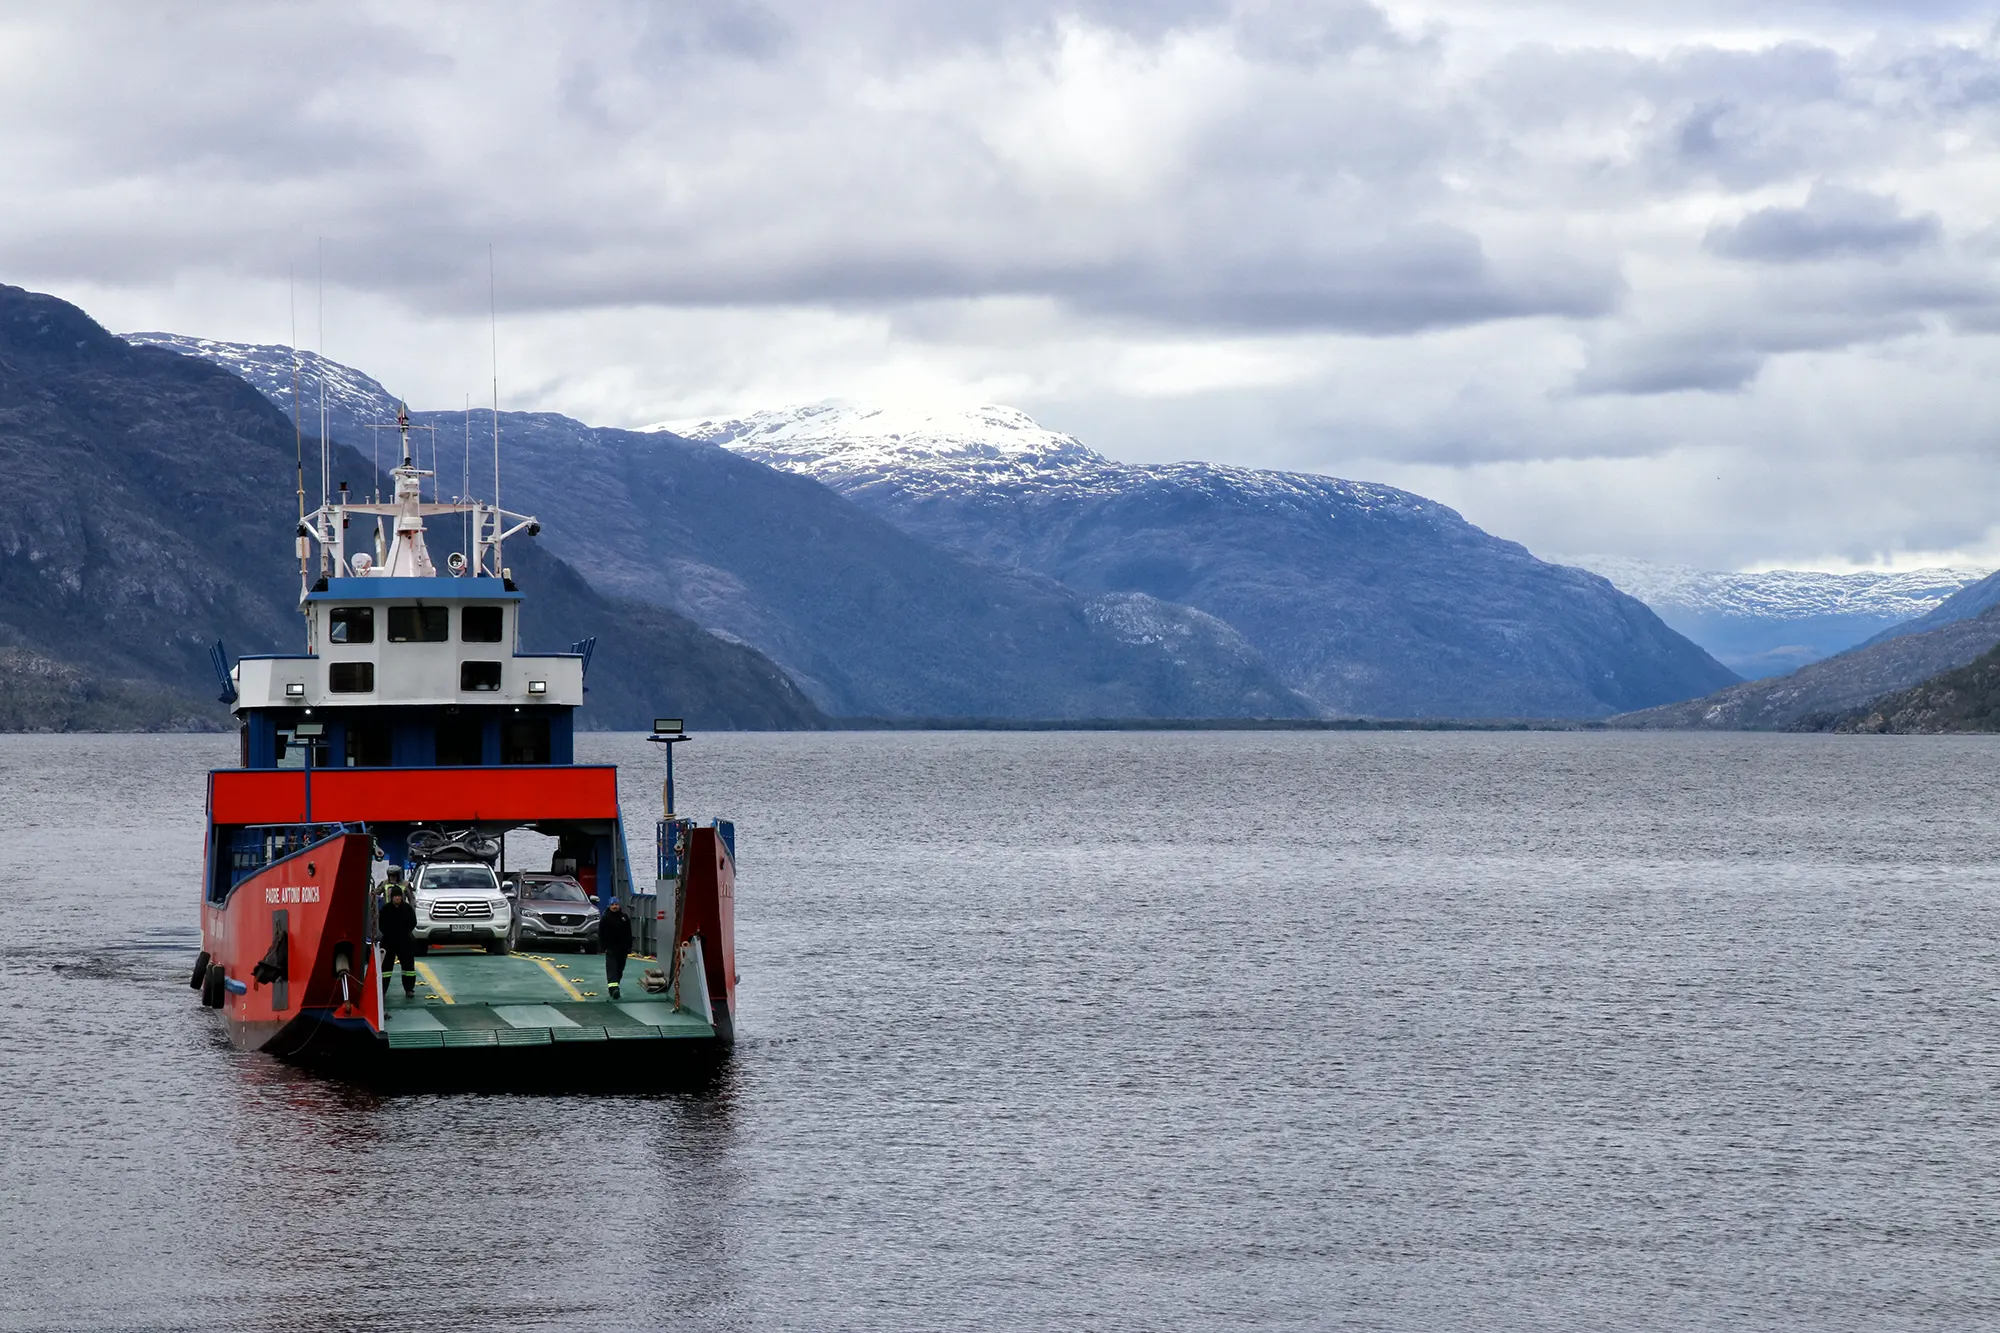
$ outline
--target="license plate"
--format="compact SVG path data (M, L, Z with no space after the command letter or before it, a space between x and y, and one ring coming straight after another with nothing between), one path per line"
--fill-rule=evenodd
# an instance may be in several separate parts
M470 924L462 923L455 923L452 927L453 934L472 934L473 928Z

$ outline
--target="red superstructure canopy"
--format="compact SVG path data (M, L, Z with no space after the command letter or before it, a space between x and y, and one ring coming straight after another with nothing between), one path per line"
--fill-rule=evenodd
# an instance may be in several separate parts
M614 819L618 814L616 770L613 766L564 766L452 768L322 769L312 771L310 818L313 822L456 823L524 823L540 821ZM217 770L210 773L209 808L211 823L238 825L306 822L306 771L298 769L237 770Z

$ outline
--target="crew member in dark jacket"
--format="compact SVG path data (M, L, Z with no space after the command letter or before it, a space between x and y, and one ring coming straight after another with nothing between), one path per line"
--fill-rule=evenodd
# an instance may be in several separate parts
M604 954L609 994L614 999L619 997L621 980L633 939L632 925L618 901L614 899L608 904L600 925L599 941Z
M402 885L392 882L389 887L389 900L379 911L378 918L385 954L383 981L385 985L400 960L403 969L402 984L406 997L413 997L416 984L414 942L413 933L417 920L414 908L404 899Z

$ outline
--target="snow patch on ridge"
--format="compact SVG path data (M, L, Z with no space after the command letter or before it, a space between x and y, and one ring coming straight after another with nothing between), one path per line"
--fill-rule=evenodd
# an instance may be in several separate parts
M1779 570L1755 573L1700 570L1612 556L1553 557L1604 576L1622 590L1660 611L1781 620L1828 616L1879 616L1906 619L1925 613L1957 591L1992 571L1970 567L1938 567L1895 573L1869 571L1841 574L1813 571Z
M929 412L832 401L755 413L741 418L658 423L641 429L670 432L687 438L785 458L793 471L835 462L845 469L965 462L1023 462L1041 466L1078 462L1101 464L1108 461L1068 435L1046 430L1017 409L990 404L956 412Z
M1186 666L1189 650L1198 643L1244 665L1254 661L1257 653L1233 626L1199 609L1165 601L1140 592L1121 592L1099 596L1085 605L1085 616L1093 623L1103 625L1125 643L1161 646L1175 663Z
M237 374L290 414L293 404L294 350L286 346L233 343L160 332L141 332L119 335L134 345L154 346L207 360ZM329 413L343 412L356 417L393 421L393 406L398 400L371 376L310 351L297 351L298 405L301 423L317 434L320 384L323 376ZM382 416L386 404L391 415Z
M842 492L889 488L911 497L960 495L979 490L1032 488L1043 494L1117 494L1150 485L1225 490L1240 498L1268 504L1398 513L1435 521L1460 521L1454 511L1410 492L1315 474L1283 472L1201 462L1129 464L1108 459L1069 435L1045 429L1019 409L991 404L958 411L910 411L843 402L825 402L756 412L743 417L663 422L646 428L726 447L774 467L806 475Z

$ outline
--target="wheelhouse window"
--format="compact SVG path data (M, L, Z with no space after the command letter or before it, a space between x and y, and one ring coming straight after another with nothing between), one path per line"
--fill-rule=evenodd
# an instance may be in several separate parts
M388 608L388 638L391 643L427 642L449 642L449 607L402 606Z
M304 768L307 763L309 750L313 767L325 767L328 759L327 739L322 732L312 730L306 735L300 735L288 727L275 733L276 767L287 769Z
M477 718L458 716L445 716L437 722L435 732L435 763L440 767L479 766L484 762L484 726Z
M335 662L328 665L328 688L330 693L366 693L374 691L374 663L365 662Z
M501 688L502 664L496 661L463 661L460 670L460 687L462 691L496 692Z
M461 641L472 643L498 643L502 641L503 619L503 608L491 606L465 606L461 614Z
M374 642L374 624L373 607L334 607L329 610L328 641L335 644L365 644Z
M528 718L510 718L503 722L501 763L506 764L526 764L543 765L550 762L550 724L546 717Z
M390 767L393 759L393 734L389 725L378 723L351 723L347 726L345 738L345 757L348 767Z

